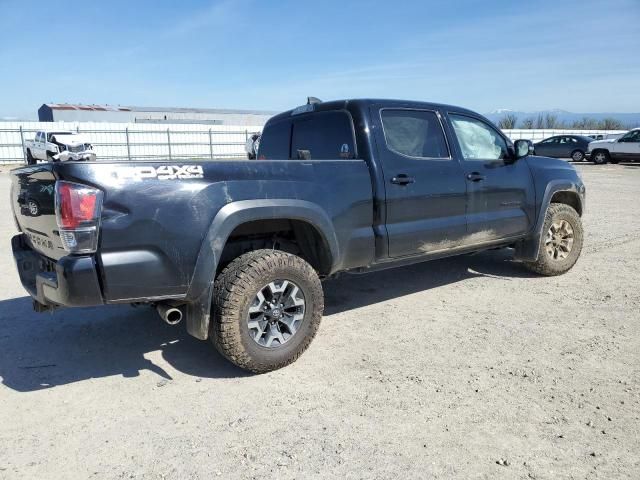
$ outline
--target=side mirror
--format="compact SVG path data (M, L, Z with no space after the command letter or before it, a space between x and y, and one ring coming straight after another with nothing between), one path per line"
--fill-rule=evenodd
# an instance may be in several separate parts
M533 143L529 140L523 139L519 139L514 142L515 158L518 159L530 155L534 153L534 148Z

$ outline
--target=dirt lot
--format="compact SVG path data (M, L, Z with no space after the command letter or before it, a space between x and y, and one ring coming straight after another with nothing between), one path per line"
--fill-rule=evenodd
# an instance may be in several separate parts
M640 167L579 165L587 187L586 242L582 257L570 274L554 278L535 277L509 261L505 252L491 252L362 276L347 276L325 283L327 309L319 335L299 361L286 369L260 376L247 375L225 362L208 344L188 337L182 327L168 327L148 308L113 307L59 311L53 314L35 314L19 283L8 245L14 228L7 203L9 181L6 172L0 174L0 233L1 237L0 328L0 478L295 478L324 477L359 478L485 478L489 479L640 478L640 274Z

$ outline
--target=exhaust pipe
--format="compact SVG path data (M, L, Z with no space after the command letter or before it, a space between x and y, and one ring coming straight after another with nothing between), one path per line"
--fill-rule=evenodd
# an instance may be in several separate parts
M162 304L158 304L156 308L160 316L167 324L172 325L177 325L182 320L183 314L180 308L173 307L169 305Z
M54 307L50 305L45 305L34 299L32 302L32 306L34 311L38 313L41 313L46 311L50 311L54 309Z

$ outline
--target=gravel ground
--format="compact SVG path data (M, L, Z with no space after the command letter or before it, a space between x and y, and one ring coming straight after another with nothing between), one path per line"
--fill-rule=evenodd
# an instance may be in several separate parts
M113 307L61 310L51 314L35 314L18 281L8 245L14 228L6 201L0 206L0 232L2 245L0 295L0 478L265 478L339 477L344 478L640 479L640 345L638 275L640 264L640 167L618 165L599 167L586 164L578 166L588 187L584 251L574 270L559 278L535 277L509 261L507 253L497 251L359 276L346 276L325 283L327 309L320 332L308 351L292 366L266 375L250 376L229 365L208 344L188 337L182 327L167 327L149 308ZM7 199L9 180L0 172L0 199Z

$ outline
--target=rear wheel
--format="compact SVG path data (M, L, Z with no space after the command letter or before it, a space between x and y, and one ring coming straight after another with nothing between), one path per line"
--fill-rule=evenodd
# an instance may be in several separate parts
M26 155L27 159L27 165L32 165L36 164L36 160L35 159L32 155L30 149L27 149Z
M592 159L594 163L600 165L605 164L610 160L608 152L603 150L596 150L592 155Z
M581 220L576 210L567 204L553 203L547 208L543 230L543 236L540 242L538 258L535 262L525 262L526 267L539 274L550 276L563 274L572 268L580 255L583 243L583 230Z
M262 373L281 368L295 361L309 346L319 327L324 306L322 287L317 273L304 259L288 253L270 250L257 250L236 258L221 272L215 282L213 316L210 337L217 350L233 363L242 368L257 373Z
M584 160L584 152L580 150L574 150L576 151L572 152L571 157L574 162L580 162Z

